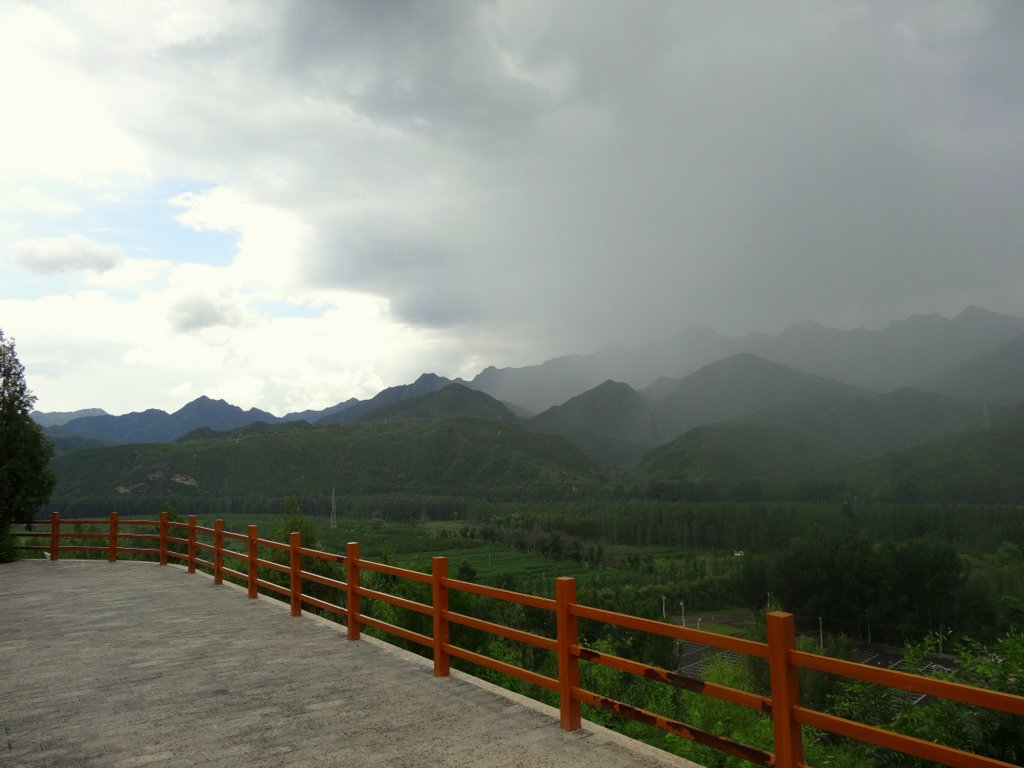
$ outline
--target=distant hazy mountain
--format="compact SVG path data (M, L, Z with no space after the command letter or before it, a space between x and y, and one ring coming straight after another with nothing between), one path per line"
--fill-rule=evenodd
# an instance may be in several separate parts
M381 407L395 403L405 399L438 391L452 382L448 379L432 373L423 373L413 384L393 386L385 389L369 400L355 402L341 410L321 419L316 423L325 424L350 423L357 421L366 414Z
M467 385L485 392L502 401L515 404L537 413L560 404L609 380L627 383L635 389L644 387L660 376L681 377L729 354L742 350L741 346L703 325L683 332L669 340L631 349L613 344L594 354L561 356L538 365L515 368L486 368Z
M627 384L610 380L530 419L527 424L531 430L560 435L578 447L605 468L626 468L634 466L647 450L661 441L648 402Z
M108 415L104 410L97 408L91 408L68 412L50 412L32 411L30 415L33 420L42 427L47 427L60 426L72 420L83 417Z
M225 430L234 429L256 421L275 422L280 420L271 414L258 409L243 410L222 400L215 400L202 396L171 414L155 409L118 416L105 415L80 418L68 422L60 428L63 433L94 438L110 443L170 442L198 428L207 427L214 430Z
M928 388L955 368L1003 344L1024 332L1024 318L1002 315L976 307L969 307L950 320L938 315L917 315L891 323L881 330L858 329L847 332L835 331L809 322L792 327L770 341L759 354L774 360L808 372L881 391L889 391L905 385Z
M937 387L942 391L956 396L994 405L1011 405L1024 402L1024 333L1002 345L959 367L943 378Z
M905 385L929 388L956 368L1024 333L1024 318L1003 315L971 306L950 320L937 315L918 315L891 323L881 330L857 329L843 332L810 322L800 323L775 336L757 333L731 339L705 327L693 328L664 341L632 349L612 346L591 355L569 355L524 368L485 369L468 384L506 402L519 404L538 413L611 379L629 384L641 391L661 377L680 379L719 359L745 352L816 375L878 391L890 391Z
M743 353L731 356L704 367L671 386L661 380L652 391L658 398L651 401L657 427L663 438L670 439L695 426L738 418L782 403L799 402L827 396L860 397L871 394L868 390L801 372L750 354Z
M676 437L693 426L732 419L788 402L798 402L821 396L864 397L867 388L882 392L913 385L995 405L1024 401L1024 320L970 306L950 321L937 315L917 315L876 330L837 331L812 323L800 323L775 336L759 334L728 338L707 327L693 328L664 341L632 349L612 345L592 355L572 355L521 368L487 368L470 382L457 382L499 400L521 419L560 406L530 426L567 437L608 466L627 465L639 456L638 448ZM428 372L411 384L389 387L366 401L350 399L325 409L295 412L281 418L257 409L243 410L224 402L201 397L171 415L156 409L114 417L92 408L91 415L36 413L37 420L52 422L48 434L84 437L110 443L170 441L197 429L227 430L260 421L270 424L298 420L328 424L356 422L377 409L440 390L453 382ZM639 390L654 418L648 423L634 391ZM468 402L433 407L456 409L469 406ZM602 389L604 382L620 382L621 386ZM65 440L63 448L72 449L76 443Z
M503 404L483 392L477 391L460 384L451 383L436 391L427 394L410 397L388 405L381 406L364 414L358 422L381 421L396 419L438 419L456 416L471 417L499 423L517 424L521 421Z

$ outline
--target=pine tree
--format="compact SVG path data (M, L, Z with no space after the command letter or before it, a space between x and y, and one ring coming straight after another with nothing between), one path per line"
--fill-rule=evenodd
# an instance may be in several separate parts
M17 521L28 521L49 498L55 483L55 478L48 468L53 448L30 414L36 400L28 389L24 377L24 369L17 356L13 339L8 339L0 329L0 561L12 559L13 555L9 533L10 523Z

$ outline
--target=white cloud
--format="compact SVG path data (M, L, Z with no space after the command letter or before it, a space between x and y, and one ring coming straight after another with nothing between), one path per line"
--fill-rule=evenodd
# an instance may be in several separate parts
M36 274L45 275L54 275L66 272L77 271L106 272L121 264L125 258L121 249L117 246L99 243L77 233L59 237L48 237L26 238L14 242L10 247L11 254L17 263Z
M108 105L109 95L101 84L76 67L75 54L80 54L85 42L69 21L38 7L17 4L0 7L0 70L5 118L0 121L0 171L8 178L40 177L72 180L84 183L103 183L111 173L143 171L141 147L121 126Z
M115 290L148 288L153 289L165 284L174 264L168 260L156 259L137 259L125 258L110 269L99 273L88 274L84 280L89 286L100 289Z
M177 218L182 225L196 230L239 231L239 240L232 268L232 283L273 291L278 294L286 293L295 286L305 254L303 250L309 239L309 227L299 215L285 208L256 203L237 190L223 186L199 193L187 192L170 199L171 204L185 209Z
M8 212L15 215L22 213L42 214L48 216L65 216L78 213L81 209L78 204L46 194L35 188L28 186L22 186L17 188L0 190L0 212Z

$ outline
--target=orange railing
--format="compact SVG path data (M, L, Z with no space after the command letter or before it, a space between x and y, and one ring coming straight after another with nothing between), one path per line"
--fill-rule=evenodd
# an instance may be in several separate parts
M20 547L45 553L54 561L64 553L82 551L106 552L111 563L121 554L157 556L162 566L172 559L182 560L191 574L199 567L208 568L219 585L227 575L247 585L249 598L257 598L260 587L288 599L292 616L299 616L306 605L345 619L348 639L357 640L364 625L432 650L435 676L448 676L452 656L558 693L562 729L573 730L581 727L580 705L584 703L657 728L762 766L803 767L803 725L957 768L1013 768L1010 763L882 729L801 706L797 671L809 669L1017 715L1024 716L1024 697L831 658L796 650L794 616L783 612L767 613L767 643L725 636L577 604L575 578L557 577L554 600L449 578L446 557L433 557L431 574L361 559L358 543L348 543L344 556L303 547L300 533L292 533L287 544L258 537L257 525L250 525L246 534L225 531L221 519L211 528L198 525L194 515L186 523L170 522L165 512L158 520L120 520L116 512L107 519L65 520L53 512L47 532L22 532L18 535L48 539L48 544ZM650 679L768 714L773 720L774 752L768 752L580 688L580 660ZM580 618L765 659L769 664L772 697L765 697L581 646L576 627ZM448 596L452 589L555 613L556 633L551 638L450 611ZM552 652L557 655L557 679L453 645L449 633L453 623ZM360 598L382 601L432 618L432 637L363 614ZM430 605L362 586L359 578L363 569L431 586ZM345 582L302 569L303 557L324 560L345 566ZM304 581L320 584L344 592L345 606L303 593ZM288 575L288 587L260 578L261 567ZM261 548L287 553L287 565L260 557ZM67 531L67 526L106 526L106 533ZM106 545L61 544L68 539L107 539ZM142 526L157 527L157 534L141 534L121 529ZM157 547L121 546L122 540L157 542ZM225 565L225 557L245 562L245 572ZM226 540L244 546L244 552L225 545Z

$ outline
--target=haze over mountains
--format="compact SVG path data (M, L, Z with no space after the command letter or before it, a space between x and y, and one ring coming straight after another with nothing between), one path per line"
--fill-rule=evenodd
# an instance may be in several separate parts
M741 485L754 495L810 482L841 483L840 469L936 441L991 428L994 415L1004 432L1022 428L1020 419L1005 421L1004 408L1024 401L1024 320L971 307L950 320L934 315L912 317L877 331L836 331L806 322L774 336L754 335L730 339L704 327L685 332L668 341L632 350L614 346L591 355L567 356L522 369L486 369L468 383L426 373L411 384L388 388L367 401L349 400L326 409L278 416L202 397L172 414L154 410L117 416L91 414L46 427L61 453L99 444L164 443L188 436L215 439L218 433L262 422L267 425L309 422L319 427L357 425L365 432L397 423L461 420L453 431L426 430L434 441L444 434L457 441L481 439L457 437L470 421L560 440L559 462L578 451L571 474L580 478L580 461L590 461L594 472L629 478L634 486L682 497L692 496L701 481ZM406 461L402 441L393 439L377 457L383 463ZM907 491L915 481L890 479L875 484L891 493ZM1012 494L1015 481L988 479L988 487ZM984 451L990 442L972 437L969 450ZM436 443L429 452L448 456L449 447ZM568 470L551 467L540 474L550 478ZM494 477L490 481L508 488L509 478ZM434 467L434 475L455 477L447 470ZM56 423L54 415L38 414L38 418ZM850 476L870 477L871 469ZM908 458L902 466L918 466Z

